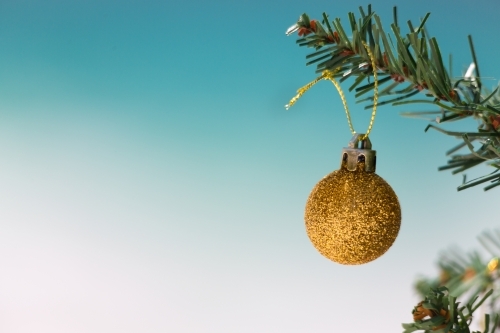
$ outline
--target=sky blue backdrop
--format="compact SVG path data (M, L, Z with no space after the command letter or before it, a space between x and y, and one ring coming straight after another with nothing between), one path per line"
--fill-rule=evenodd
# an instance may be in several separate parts
M433 264L439 251L455 243L466 249L478 246L474 237L484 229L497 227L498 190L486 194L479 188L457 193L460 177L436 171L447 160L443 153L457 142L436 132L424 133L425 121L402 118L397 114L408 109L380 108L371 138L378 155L378 173L392 185L401 200L404 222L398 239L385 257L358 268L337 265L321 257L309 243L303 225L303 208L310 189L326 174L338 168L340 150L351 139L341 104L332 84L320 83L287 112L283 107L299 87L315 78L314 68L304 66L307 50L296 47L294 37L285 37L284 31L304 12L319 18L324 10L347 23L347 13L366 3L331 1L93 1L64 1L2 0L0 4L0 314L0 332L194 332L390 332L399 332L401 323L411 321L411 310L416 301L411 286L417 274L437 274ZM474 35L482 75L495 78L483 81L490 87L497 86L500 70L497 61L498 1L438 1L422 0L399 4L400 23L417 20L430 10L429 31L439 39L443 54L454 53L454 74L460 76L471 61L466 35ZM371 1L388 28L391 21L393 1ZM370 115L349 99L356 128L362 132Z

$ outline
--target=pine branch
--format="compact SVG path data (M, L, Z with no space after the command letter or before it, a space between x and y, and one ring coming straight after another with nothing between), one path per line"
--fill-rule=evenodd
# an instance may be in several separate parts
M425 294L425 298L422 302L418 303L412 311L414 322L402 325L404 329L404 333L409 333L421 330L425 332L440 332L470 333L470 325L472 321L474 312L492 295L493 291L491 290L484 294L478 302L479 296L475 296L467 302L465 306L460 307L460 303L457 301L457 297L451 295L446 287L440 287L431 290ZM485 327L482 333L489 333L491 320L490 315L486 313L485 318ZM491 326L493 330L498 326L499 316L495 315L494 320Z
M326 28L318 20L311 20L307 14L302 14L297 23L287 31L287 36L297 31L299 38L296 42L301 46L313 47L316 51L306 56L308 65L316 64L316 72L338 70L334 76L342 81L353 77L354 83L348 90L356 89L357 102L371 101L373 98L364 98L365 94L373 90L371 59L365 49L362 42L367 43L375 57L376 71L381 78L378 82L380 91L378 105L404 105L412 103L429 103L438 106L443 112L442 117L435 119L438 124L472 117L482 122L476 132L449 132L433 125L430 127L464 140L462 148L468 147L470 154L454 155L447 165L438 170L454 169L452 173L460 173L474 166L487 163L498 171L500 167L500 97L498 88L489 93L482 85L472 38L468 36L470 49L473 62L466 76L457 80L452 77L451 68L451 57L448 70L445 68L440 49L436 39L427 37L425 25L430 13L427 13L416 29L408 20L409 32L403 36L398 21L396 8L394 11L394 22L391 26L392 35L384 32L380 19L368 5L367 15L361 6L359 20L352 11L348 15L351 33L349 38L339 18L328 22L328 15L324 12L322 21ZM458 191L488 181L492 182L485 190L500 186L500 173L498 178L481 177L459 186ZM482 146L476 150L467 138L474 137ZM420 93L424 93L424 99L410 99ZM399 90L399 85L404 83L406 87ZM477 158L472 163L471 154ZM367 79L367 84L360 86Z
M444 297L440 294L452 295L455 299L460 298L465 299L466 306L460 309L467 312L458 315L468 320L472 319L472 314L481 306L488 307L492 313L498 313L500 302L500 267L499 263L500 249L500 230L495 232L483 232L478 239L489 254L491 259L486 261L476 252L465 254L455 248L441 254L438 263L440 273L438 278L421 278L416 282L415 287L417 291L425 300L417 306L442 310L450 312L450 308L446 308L446 304L438 302ZM498 314L492 324L489 314L485 319L483 332L494 332L498 325ZM423 329L420 317L415 317L416 310L413 311L415 323L404 324L404 328L414 328ZM442 331L445 332L468 332L466 326L461 330L453 326ZM483 303L489 297L489 304ZM450 316L449 324L454 316ZM425 305L429 301L432 305ZM456 321L454 325L461 325ZM413 332L408 330L404 332ZM481 301L477 302L480 297Z

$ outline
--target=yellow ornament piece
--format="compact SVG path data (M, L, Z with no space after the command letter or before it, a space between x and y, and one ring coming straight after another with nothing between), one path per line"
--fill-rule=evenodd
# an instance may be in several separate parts
M386 252L394 242L399 232L401 221L401 211L397 196L388 183L375 173L376 155L368 138L360 141L362 134L356 134L349 144L349 148L343 148L341 168L324 177L313 189L307 201L305 212L305 222L308 236L316 249L325 257L340 264L351 265L363 264L375 260ZM358 142L362 145L361 149L357 148Z

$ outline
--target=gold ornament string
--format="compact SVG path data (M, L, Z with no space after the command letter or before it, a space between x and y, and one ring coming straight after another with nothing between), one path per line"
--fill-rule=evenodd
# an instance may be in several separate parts
M297 95L293 97L290 101L285 107L287 110L294 105L299 98L308 90L317 83L322 80L327 80L331 81L336 88L342 101L346 114L349 127L352 134L356 134L356 131L354 130L350 114L345 96L341 88L339 83L335 80L334 75L340 70L340 66L333 71L327 70L323 71L322 75L318 77L314 80L306 85L297 90ZM368 136L372 129L374 121L376 114L378 98L378 83L377 70L373 54L365 41L361 41L367 52L370 59L373 70L374 82L374 92L373 103L374 103L370 121L368 128L361 140L365 140Z

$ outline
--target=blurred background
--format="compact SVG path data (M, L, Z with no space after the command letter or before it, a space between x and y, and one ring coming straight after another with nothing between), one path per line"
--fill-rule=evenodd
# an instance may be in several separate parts
M369 2L312 1L142 1L80 0L70 1L1 0L0 11L0 332L121 332L244 332L401 332L401 322L412 322L411 309L419 301L411 287L418 274L438 275L434 264L440 251L455 244L467 250L479 246L475 238L481 231L497 227L498 190L484 193L481 186L457 193L461 178L436 169L446 163L445 151L459 142L434 131L424 133L425 121L400 117L399 112L426 109L418 104L413 108L380 107L370 139L378 153L377 173L387 180L399 196L403 214L402 229L393 247L380 259L362 266L342 266L329 261L316 252L304 232L303 209L310 190L322 177L339 167L339 152L351 138L340 99L331 84L320 83L288 111L283 108L298 88L315 78L314 67L305 67L306 50L295 45L296 36L286 37L285 32L303 12L320 19L323 11L347 24L347 13ZM471 61L467 35L472 33L484 84L495 88L500 78L496 55L499 1L425 0L398 3L400 26L410 19L415 23L429 11L428 30L439 40L444 58L453 53L454 75L461 76ZM389 32L394 1L372 0L372 5ZM348 96L356 130L363 132L370 113ZM459 125L475 129L474 121Z

